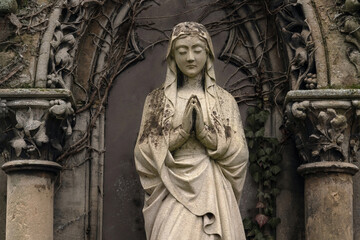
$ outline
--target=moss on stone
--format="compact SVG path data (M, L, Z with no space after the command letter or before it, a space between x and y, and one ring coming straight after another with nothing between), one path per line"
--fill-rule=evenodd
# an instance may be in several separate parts
M319 89L360 89L360 82L359 84L343 85L332 85L322 88Z
M15 13L17 11L18 7L17 1L15 0L1 0L0 3L0 14L13 13Z

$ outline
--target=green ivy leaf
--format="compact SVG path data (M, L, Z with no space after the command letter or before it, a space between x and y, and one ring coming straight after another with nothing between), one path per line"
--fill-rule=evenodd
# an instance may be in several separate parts
M260 182L261 176L259 172L256 172L252 175L255 182L258 183Z
M271 159L271 162L275 164L279 163L282 159L282 158L281 154L277 153L275 154L273 154L270 159Z
M273 213L273 208L271 207L269 207L265 209L264 212L266 215L271 216Z
M252 176L253 175L256 173L257 173L261 172L261 168L257 165L259 164L251 164L249 169Z
M245 218L244 220L243 218L243 225L245 230L249 230L252 229L253 226L251 225L253 225L251 220L249 218Z
M269 114L269 112L267 111L260 111L260 112L256 114L256 119L257 119L259 123L263 124L267 121Z
M271 197L269 193L264 193L264 198L267 199L271 199Z
M259 149L258 153L258 157L259 155L260 157L266 155L266 153L263 149Z
M251 150L253 148L254 144L254 140L249 140L248 142L248 146Z
M267 180L265 181L264 182L264 186L271 188L271 181Z
M275 237L270 235L266 237L266 240L275 240Z
M249 127L254 128L256 125L256 120L255 115L249 115L247 118L246 122Z
M253 138L254 136L254 132L252 131L246 131L246 134L245 134L247 138Z
M272 153L273 149L271 148L265 148L265 150L263 150L267 153L266 154L270 155Z
M256 108L252 106L250 106L247 110L248 115L255 114L257 112L257 108Z
M268 221L268 223L272 228L276 228L277 225L281 223L281 219L276 217L272 218Z
M257 137L263 137L265 132L265 128L263 127L261 128L257 131L255 133L255 137L259 138Z
M270 167L270 171L275 175L277 175L281 170L281 168L279 166L275 165L274 165Z
M257 198L262 198L264 195L265 194L261 191L259 190L258 189Z
M259 164L260 162L263 163L267 161L268 157L267 156L263 156L258 159Z
M252 163L256 162L257 158L256 154L255 154L251 152L250 151L249 158L250 163Z
M277 188L273 188L271 191L271 194L276 197L278 194L279 196L280 191L281 190Z
M270 170L266 170L264 174L264 178L267 179L269 179L273 176Z

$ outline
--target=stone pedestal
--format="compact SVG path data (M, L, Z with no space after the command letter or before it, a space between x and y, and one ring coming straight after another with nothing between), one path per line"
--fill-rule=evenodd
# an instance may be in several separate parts
M53 212L54 190L54 178L61 168L59 164L53 162L40 160L16 160L5 163L2 168L7 174L7 205L6 228L6 240L53 240Z
M341 162L317 162L301 165L298 169L299 173L305 177L305 189L304 193L305 201L305 205L306 239L310 240L314 239L319 240L337 239L348 240L353 240L353 184L352 177L359 169L354 164Z

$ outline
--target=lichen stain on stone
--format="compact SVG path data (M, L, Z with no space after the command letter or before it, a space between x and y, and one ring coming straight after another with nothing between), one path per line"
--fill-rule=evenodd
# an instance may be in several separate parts
M156 89L149 95L150 99L148 103L147 110L145 116L144 129L142 133L141 134L139 141L141 143L150 136L151 137L150 141L156 146L157 146L157 142L158 136L162 136L163 134L163 126L161 126L161 121L163 116L164 108L164 90L161 88L157 88L159 89Z

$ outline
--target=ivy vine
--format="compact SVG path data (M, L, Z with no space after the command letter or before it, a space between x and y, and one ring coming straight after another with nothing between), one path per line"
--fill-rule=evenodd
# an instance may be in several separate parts
M257 201L256 205L257 211L257 215L253 218L247 218L243 219L244 228L245 230L247 239L252 240L275 240L277 225L281 222L280 218L276 217L276 198L280 192L280 190L277 186L277 180L281 169L279 165L282 159L280 152L280 143L276 138L266 137L265 134L265 124L269 116L269 111L264 109L263 104L260 103L256 106L248 107L245 131L249 149L249 159L250 163L249 170L253 180L258 184L257 195Z

